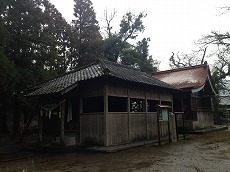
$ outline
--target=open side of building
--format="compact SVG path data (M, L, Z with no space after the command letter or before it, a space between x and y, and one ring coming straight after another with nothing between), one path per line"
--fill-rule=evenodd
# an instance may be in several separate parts
M65 145L92 145L107 146L124 144L142 140L156 140L160 143L162 139L175 140L177 135L176 122L173 112L173 93L180 93L180 90L157 79L141 71L122 65L104 60L98 60L90 65L65 74L38 85L33 88L27 96L39 96L41 107L39 118L39 133L40 143L44 145L49 144L53 145L61 143Z

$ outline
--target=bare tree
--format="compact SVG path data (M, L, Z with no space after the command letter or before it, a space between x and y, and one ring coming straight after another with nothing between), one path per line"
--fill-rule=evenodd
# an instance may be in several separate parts
M207 50L207 46L205 47L198 47L198 50L194 50L192 53L188 54L183 53L178 51L176 55L173 51L171 57L169 59L170 63L169 64L171 68L178 68L190 66L201 64L203 64L205 59Z
M107 8L104 12L104 19L103 19L106 25L104 28L105 32L108 37L111 37L113 33L112 32L113 27L112 24L111 24L115 17L117 13L118 12L114 9L112 13L108 14Z

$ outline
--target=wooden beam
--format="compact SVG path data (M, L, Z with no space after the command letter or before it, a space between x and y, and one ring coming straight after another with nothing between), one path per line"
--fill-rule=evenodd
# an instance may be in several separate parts
M65 117L65 101L60 104L61 110L61 119L60 134L60 143L64 143L64 131Z
M131 129L130 124L130 96L129 83L127 83L127 98L128 96L127 100L127 104L128 118L128 138L129 142L131 142L131 138L130 127Z
M40 116L43 114L39 114L39 119L38 117L39 122L38 120L39 130L39 142L42 146L43 140L43 136L42 138L43 132L42 133L43 129L43 116ZM42 110L42 109L41 108L41 110ZM42 113L42 112L41 111L41 113Z
M178 127L178 123L177 118L178 120L177 115L179 114L175 113L174 112L175 118L176 129L176 133L177 141L179 141Z
M184 112L182 115L183 131L183 137L185 140L185 124L184 119L185 121L184 116L185 115L184 108L184 100L183 96L181 96L181 100L182 112Z
M80 129L80 137L79 135L80 139L80 144L82 144L82 121L83 107L83 99L81 95L80 96L80 102L79 115L80 115L79 119L80 117L79 121L80 127L79 125Z
M158 143L160 147L161 145L161 139L160 126L159 115L160 117L160 107L157 107L157 120L158 134Z
M169 110L167 108L168 114L168 140L170 144L171 140L171 132L170 127L171 129L170 124L170 117Z
M104 85L104 146L108 146L109 142L108 144L108 138L109 140L108 136L109 132L108 134L108 87L107 80L105 80Z
M144 102L145 109L146 123L146 138L149 139L149 133L148 130L149 132L148 119L148 104L147 97L146 88L145 90L145 104Z

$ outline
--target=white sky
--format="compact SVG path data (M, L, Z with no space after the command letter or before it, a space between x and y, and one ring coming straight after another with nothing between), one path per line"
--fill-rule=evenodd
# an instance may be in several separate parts
M204 35L209 34L212 30L221 31L227 31L229 27L230 14L220 15L220 11L219 7L230 6L230 0L91 0L93 4L97 19L99 22L101 27L105 25L103 22L104 11L107 7L108 14L115 9L117 12L116 20L114 20L113 25L118 27L123 15L128 11L134 12L136 14L140 14L138 13L146 10L147 16L144 20L144 24L146 27L144 34L139 35L139 40L144 37L150 37L151 41L149 44L150 53L154 59L161 61L160 70L169 69L168 63L172 52L178 52L191 53L194 48L194 42ZM70 22L74 19L73 12L74 3L73 0L50 0L62 14L65 19Z

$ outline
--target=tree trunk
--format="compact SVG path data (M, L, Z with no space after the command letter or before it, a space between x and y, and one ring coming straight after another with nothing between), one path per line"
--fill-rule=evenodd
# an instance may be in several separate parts
M0 135L4 135L9 134L9 129L7 125L7 112L6 108L7 109L6 105L2 104L0 104Z
M20 135L20 117L21 113L20 112L20 108L19 108L20 106L19 101L15 100L14 100L14 104L13 115L13 136L16 137Z

